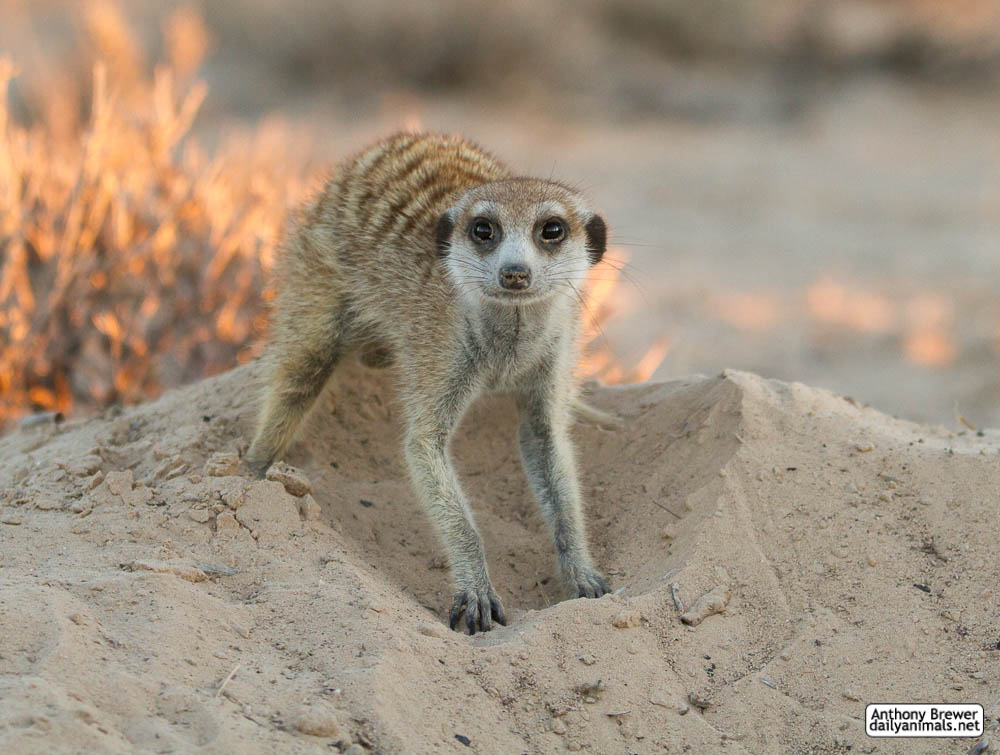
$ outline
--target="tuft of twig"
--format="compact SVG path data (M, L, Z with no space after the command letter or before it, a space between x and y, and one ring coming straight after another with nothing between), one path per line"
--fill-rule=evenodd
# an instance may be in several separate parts
M242 664L237 663L222 682L213 697L218 698L222 693L227 684L231 681L235 674Z
M671 594L675 608L678 612L683 613L685 608L679 593L679 585L675 582L671 582L670 585Z

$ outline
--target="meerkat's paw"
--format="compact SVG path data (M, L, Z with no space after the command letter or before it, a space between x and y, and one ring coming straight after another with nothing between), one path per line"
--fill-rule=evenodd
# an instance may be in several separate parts
M568 569L565 575L570 597L591 598L598 598L612 591L605 578L597 571L591 567L577 567L579 568Z
M256 459L252 457L245 458L245 463L252 476L258 479L263 479L271 465L270 460L264 460Z
M492 586L488 582L484 585L459 590L455 596L449 619L450 629L455 630L464 609L465 622L470 635L475 634L477 629L484 632L492 630L492 619L501 625L506 625L506 619L501 602Z

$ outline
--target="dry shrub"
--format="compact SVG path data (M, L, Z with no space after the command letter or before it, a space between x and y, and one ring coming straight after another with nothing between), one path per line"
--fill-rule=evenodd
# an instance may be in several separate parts
M188 7L173 12L164 27L168 59L150 74L141 49L115 5L96 1L85 8L86 41L94 54L92 92L81 92L71 76L57 77L32 92L20 92L23 101L41 103L27 125L13 122L6 95L17 72L11 60L0 60L0 425L32 410L93 409L111 404L135 402L190 379L217 372L251 358L263 324L262 299L269 298L265 278L285 215L307 185L303 139L278 121L265 122L255 130L229 133L211 150L203 149L189 132L207 88L193 78L209 41L199 16Z

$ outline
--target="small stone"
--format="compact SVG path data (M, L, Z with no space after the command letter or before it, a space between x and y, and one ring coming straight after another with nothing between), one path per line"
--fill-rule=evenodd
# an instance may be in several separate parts
M668 542L674 540L676 536L675 528L671 525L667 525L662 528L660 534L662 539L668 541Z
M874 558L869 555L865 558L867 563L870 567L874 567L878 565L878 563Z
M89 479L83 485L84 490L89 491L94 489L104 480L105 476L104 471L98 471Z
M554 722L552 726L552 732L558 735L563 735L567 732L567 728L565 724L561 719L557 718Z
M232 537L236 536L240 528L239 524L232 512L225 512L218 515L216 519L216 535L222 537Z
M641 614L637 611L633 609L625 609L617 614L612 620L613 626L617 628L633 628L639 626L641 622Z
M61 509L65 506L63 502L53 497L46 495L44 495L36 501L36 508L44 511Z
M321 702L315 704L301 706L291 715L291 724L297 731L310 736L329 738L337 737L340 732L340 725L336 715L336 711L330 706Z
M249 638L251 633L250 629L240 624L235 622L231 622L231 626L234 632L235 632L241 637L245 639Z
M246 494L245 490L238 488L231 488L222 492L222 500L232 510L237 510L242 506L246 499Z
M579 656L579 660L586 666L590 666L595 664L597 659L593 654L587 654L589 655Z
M206 574L200 569L192 565L182 562L168 562L149 560L136 560L120 564L121 568L127 571L148 571L163 574L171 574L189 582L200 582L206 580Z
M100 456L89 454L71 463L66 469L71 475L79 477L86 477L95 474L100 468L103 462Z
M584 697L584 701L592 703L602 696L606 688L601 679L595 681L583 683L577 686L575 690L577 693Z
M649 702L652 704L660 707L669 708L670 706L669 702L665 694L659 691L654 691L649 698Z
M342 755L367 755L366 750L359 744L355 743L350 745L342 751Z
M442 624L438 624L425 624L419 627L420 634L441 639L447 639L450 635L450 631Z
M713 704L709 699L699 696L693 692L689 692L688 697L688 702L693 706L702 710L708 709Z
M281 462L277 462L266 471L266 479L281 483L289 494L299 497L311 492L311 483L301 470Z
M320 519L321 515L321 508L312 495L307 493L302 498L299 503L300 514L306 521L315 521Z
M206 509L189 509L188 514L189 518L198 523L207 523L210 518L210 512Z
M217 477L226 476L233 476L238 473L239 465L239 458L237 454L232 452L217 452L212 455L205 464L204 469L204 475Z
M569 741L566 746L568 751L577 752L581 751L582 747L580 743L575 741Z
M863 444L856 444L855 447L858 452L864 453L873 451L875 447L873 443L867 443Z
M724 612L730 598L730 592L727 586L719 585L697 599L688 610L681 615L682 622L691 626L696 626L709 616Z
M13 526L17 526L23 524L23 519L19 516L13 513L9 513L0 515L0 523Z
M131 470L123 471L112 471L107 474L105 479L108 490L113 494L123 496L132 490L134 486L133 475Z

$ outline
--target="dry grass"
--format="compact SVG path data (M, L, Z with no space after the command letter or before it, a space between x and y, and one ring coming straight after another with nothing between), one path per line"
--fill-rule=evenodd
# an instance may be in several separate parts
M0 428L30 412L52 410L86 413L117 403L136 403L164 390L249 360L261 349L266 303L273 295L267 276L286 216L317 177L308 170L308 138L278 120L266 121L253 130L227 133L211 151L202 147L190 130L208 89L195 77L211 39L199 14L185 6L170 14L163 27L164 62L150 70L139 41L112 0L95 0L80 7L81 48L88 51L78 65L92 70L92 79L74 75L73 65L34 75L10 97L18 82L16 64L0 56ZM586 293L588 357L581 366L581 376L613 383L647 379L665 355L668 343L655 343L634 368L623 368L601 334L601 323L616 313L617 268L596 279ZM23 124L14 119L9 102L17 100L29 112Z
M47 82L40 92L20 92L23 100L42 103L40 114L25 126L12 121L6 94L17 71L13 62L0 59L0 197L0 425L33 410L91 409L118 402L133 402L196 377L221 371L252 356L256 334L263 329L262 300L268 297L265 277L285 215L306 186L305 154L287 126L271 121L248 133L229 133L209 152L189 132L207 89L194 78L209 38L197 14L186 8L173 12L163 29L168 60L150 73L137 42L114 5L100 1L86 6L86 31L94 54L92 92L83 92L65 76Z

